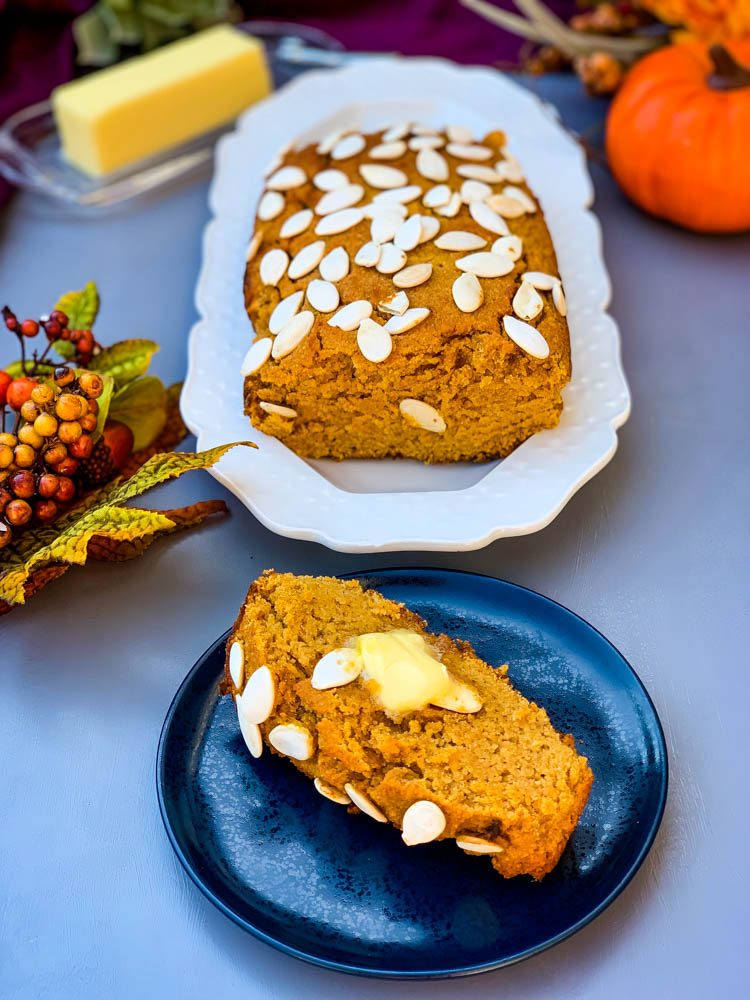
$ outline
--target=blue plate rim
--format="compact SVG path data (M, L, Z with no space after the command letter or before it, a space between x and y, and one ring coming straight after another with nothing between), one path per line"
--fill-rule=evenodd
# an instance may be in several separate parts
M522 591L576 619L602 639L622 661L633 676L652 714L658 745L661 781L657 809L640 851L623 877L601 902L582 918L559 933L532 947L494 962L485 962L448 969L414 970L377 969L330 960L294 947L258 928L235 912L205 884L186 856L172 828L163 791L165 760L165 747L171 724L184 691L210 654L227 640L231 626L208 647L195 662L181 682L169 706L159 737L155 765L157 796L161 819L171 845L185 872L205 897L236 925L277 950L315 966L342 973L369 978L410 981L458 978L492 971L519 963L546 951L577 933L603 913L632 881L651 849L660 828L667 801L669 782L669 758L663 727L654 703L639 675L617 647L598 629L585 619L562 604L528 587L485 574L450 568L415 566L392 566L335 574L344 580L401 574L461 575Z

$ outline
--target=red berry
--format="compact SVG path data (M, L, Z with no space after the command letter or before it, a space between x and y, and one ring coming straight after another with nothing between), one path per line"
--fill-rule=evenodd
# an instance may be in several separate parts
M57 504L51 499L45 499L37 502L34 509L34 513L39 520L44 523L48 523L54 520L57 516L59 508Z
M76 380L75 372L66 365L61 365L54 369L54 379L56 386L61 387L59 388L66 386Z
M15 497L25 499L33 496L35 491L35 479L33 474L27 470L20 470L12 475L9 480L8 484Z
M93 448L93 439L90 434L83 433L77 440L69 444L69 453L78 459L84 459L89 457Z
M11 376L5 371L0 371L0 406L5 406L8 387L9 387L13 380Z
M78 340L78 351L81 353L90 354L93 349L95 341L91 330L80 331L80 336Z
M23 335L27 337L31 337L36 336L39 330L39 325L37 321L31 319L27 319L22 322L20 326L20 330Z
M38 383L33 379L26 377L21 377L13 380L7 388L6 399L9 406L16 411L20 411L23 403L30 399L31 393L34 388Z
M0 486L0 513L1 515L7 505L13 498L13 494L4 486Z
M67 326L68 320L68 316L62 311L57 309L52 311L49 318L60 323L62 327Z
M5 325L10 331L15 332L18 326L18 322L16 317L12 314L5 317Z
M58 475L51 473L43 473L40 477L37 484L37 491L40 496L44 498L52 498L55 494L59 483L59 479Z
M83 331L78 329L74 329L70 331L69 338L71 342L76 343L80 340L82 335Z
M61 334L61 339L66 340L70 340L72 333L67 327L62 329Z
M48 446L44 453L44 459L47 465L56 466L67 457L67 446L63 443L58 441Z
M45 330L49 339L53 340L59 337L63 329L60 323L56 320L50 319L45 323Z
M134 438L133 433L127 425L115 420L107 420L103 430L102 438L109 450L114 468L118 472L120 470L132 453Z
M75 496L75 485L72 479L65 477L61 477L57 489L55 496L57 500L64 503L69 501Z
M78 461L73 457L67 455L67 456L54 465L55 473L64 476L70 476L74 475L78 468Z

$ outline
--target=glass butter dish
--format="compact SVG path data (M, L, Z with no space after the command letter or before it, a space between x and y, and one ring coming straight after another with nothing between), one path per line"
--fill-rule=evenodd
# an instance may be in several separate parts
M214 146L220 136L234 127L233 122L102 177L89 177L65 161L50 101L44 101L16 112L0 128L0 174L12 184L37 194L52 206L88 216L107 213L183 182L207 175L212 167ZM263 40L275 89L310 68L339 67L358 55L344 52L340 43L322 31L304 25L265 21L249 21L237 27Z

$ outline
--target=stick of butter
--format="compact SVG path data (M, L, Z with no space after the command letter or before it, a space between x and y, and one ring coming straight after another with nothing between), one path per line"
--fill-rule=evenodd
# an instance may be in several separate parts
M263 46L258 40L227 25L219 25L125 62L57 87L51 98L65 158L88 175L99 176L183 142L232 120L246 107L270 93L272 84Z

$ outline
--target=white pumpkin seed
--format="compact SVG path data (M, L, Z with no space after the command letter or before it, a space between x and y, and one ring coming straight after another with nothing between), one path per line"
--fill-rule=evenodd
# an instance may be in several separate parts
M549 347L546 340L536 328L527 323L520 320L513 316L507 315L502 318L505 333L524 351L533 357L544 360L549 354Z
M418 151L416 158L416 169L419 174L429 180L439 182L446 181L449 176L449 167L447 162L441 154L433 149L426 148Z
M378 310L387 314L399 316L403 315L409 307L409 300L407 295L404 291L401 291L378 303Z
M446 824L446 818L442 810L434 802L427 800L419 800L411 805L406 811L402 819L402 838L405 844L412 846L431 842L437 839L444 831Z
M327 192L342 188L350 183L349 177L342 171L333 168L329 168L319 172L313 178L313 184L320 190Z
M504 219L496 212L483 202L473 202L469 204L469 211L475 222L484 228L499 235L509 235L510 231Z
M380 215L390 212L398 215L402 221L408 216L409 212L405 205L393 200L385 201L376 201L361 206L363 214L366 218L372 219Z
M330 153L331 158L338 161L348 159L360 153L366 147L366 142L363 136L357 133L355 133L338 140L331 150Z
M498 238L492 245L492 252L500 254L505 254L515 261L519 259L523 252L523 245L521 237L514 234Z
M440 184L427 191L422 200L425 207L432 208L437 208L446 205L450 200L452 193L451 188L446 184Z
M502 195L508 198L519 202L527 213L535 213L537 210L537 206L533 199L522 189L516 186L508 185L502 190Z
M354 205L364 197L365 192L363 187L358 184L349 184L326 193L321 197L315 206L315 214L323 216L336 212Z
M404 268L393 275L393 282L396 287L403 288L408 288L415 287L427 281L431 277L433 268L431 262L422 262Z
M552 293L553 302L559 314L564 318L567 314L567 305L561 281L559 279L553 284Z
M346 783L344 787L346 792L354 804L365 814L379 822L386 823L388 822L387 818L379 808L371 801L369 797L355 788L350 783Z
M506 275L514 269L514 262L506 256L500 255L489 252L477 252L458 259L454 262L460 270L474 274L478 277L484 277L488 278Z
M322 155L326 155L330 153L333 148L339 141L344 133L342 130L337 130L329 134L321 140L316 148L317 152Z
M403 268L407 258L405 252L399 249L392 242L387 242L381 245L381 252L379 260L376 266L376 270L380 273L385 274L393 274Z
M334 284L329 281L322 279L314 279L309 282L306 291L306 295L308 303L319 312L325 313L332 312L338 308L340 299L338 290Z
M262 401L259 404L260 408L269 413L278 415L287 418L293 418L297 416L297 411L292 408L270 402Z
M359 349L365 358L374 363L380 363L387 359L392 350L392 342L390 333L385 327L366 317L359 325L357 333L357 342Z
M349 207L322 217L318 222L315 228L316 235L334 235L345 231L356 225L363 220L364 216L362 210L357 207Z
M409 251L413 249L418 245L421 235L421 219L419 215L412 215L404 222L400 226L393 239L394 245L398 248L404 251Z
M492 155L492 150L487 147L477 144L449 143L446 147L446 152L455 157L460 159L474 161L483 161L489 159Z
M527 281L537 289L541 291L549 291L553 288L555 281L559 280L557 277L545 272L535 271L527 271L521 275L523 281Z
M307 176L304 170L297 166L284 166L271 175L266 182L266 186L269 190L276 191L286 191L301 186L307 182Z
M241 708L241 699L240 695L235 695L235 701L241 734L246 745L252 756L257 759L261 756L263 748L262 735L258 725L250 722L246 719Z
M419 242L420 244L428 241L434 238L440 232L440 221L432 216L421 215L420 217L421 221L421 230Z
M445 144L445 140L442 136L434 135L427 135L425 136L417 136L410 139L408 145L410 150L415 151L426 149L437 149L441 147Z
M403 139L409 132L412 124L408 122L401 122L393 125L382 135L382 141L386 143Z
M433 126L428 125L424 123L414 123L411 128L412 134L418 136L434 136L439 134L438 129Z
M375 188L388 190L400 188L407 184L408 177L402 170L382 164L370 163L364 163L359 166L359 173L366 183Z
M415 425L422 429L435 433L443 433L446 429L445 421L436 409L421 400L407 398L400 401L399 406L400 411L409 424Z
M406 142L399 140L382 143L371 148L368 152L368 156L373 159L380 160L387 160L399 158L405 154L407 150Z
M382 244L393 240L403 223L400 213L384 212L378 214L371 220L370 231L371 240L376 243Z
M456 839L456 845L463 850L469 853L478 854L487 854L502 853L503 848L495 843L480 838L468 836L463 836Z
M254 258L261 243L263 234L262 230L258 230L253 235L248 244L245 258L247 263L251 262Z
M292 293L285 298L281 299L271 314L268 324L269 332L274 335L278 334L282 328L292 317L296 315L302 303L304 296L304 290L299 290Z
M290 238L300 234L308 228L314 216L312 210L308 209L304 209L295 213L285 220L281 227L279 234L281 238Z
M341 280L348 275L350 266L349 257L348 253L344 247L340 246L330 251L321 261L319 265L319 270L321 277L327 281L334 282Z
M453 690L442 699L432 702L433 706L464 714L474 714L482 708L483 704L476 691L468 685L455 681Z
M463 202L468 204L474 201L487 201L492 195L492 188L483 182L475 180L467 180L462 183L460 190L460 194Z
M362 246L358 251L355 257L355 263L364 267L372 267L376 266L380 258L381 252L381 245L374 241L369 241Z
M289 262L289 258L286 252L278 248L274 248L266 253L261 260L260 265L260 279L263 284L273 285L277 285L286 271Z
M240 369L240 374L245 378L255 372L266 363L271 355L271 349L273 342L270 337L262 337L256 341L247 353Z
M469 272L464 272L452 284L452 296L457 307L464 313L470 313L475 311L483 304L483 291L476 275Z
M345 647L333 650L326 654L317 662L311 677L311 686L317 690L326 690L346 685L355 680L362 671L362 664L354 649Z
M289 264L288 275L290 279L295 280L309 273L317 267L325 251L325 243L322 239L309 244L304 247L297 253Z
M283 210L285 206L285 197L278 191L270 190L265 192L258 203L257 214L258 218L264 221L272 220L278 216Z
M314 778L314 786L319 793L324 797L335 803L344 805L348 805L352 802L347 794L343 792L339 792L336 788L318 777Z
M272 349L272 357L277 360L286 356L294 350L309 332L314 322L314 314L308 310L304 310L291 318L280 330L274 341Z
M522 166L515 156L505 146L502 150L504 159L496 165L496 169L509 181L516 184L524 182L524 174Z
M458 214L461 208L462 202L460 194L457 192L453 192L449 200L446 204L436 208L435 210L439 215L447 217L453 217Z
M442 250L461 251L478 250L486 245L487 240L477 234L466 231L456 230L443 232L435 242L435 246Z
M328 321L328 325L339 328L344 331L352 331L358 328L362 320L371 316L373 307L367 300L357 300L347 304L340 309Z
M391 317L385 324L385 328L391 335L402 334L413 328L425 320L430 313L430 309L423 307L410 308L402 315L396 315Z
M412 201L419 197L422 193L422 189L419 185L413 184L381 191L374 197L373 201L377 202L388 201L398 202L404 204Z
M244 652L241 644L237 640L233 641L229 651L229 660L228 665L231 678L234 685L238 689L242 688L244 676Z
M297 760L307 760L313 755L314 747L312 735L308 729L297 723L287 723L275 726L268 734L269 743L281 754Z
M521 320L529 320L533 319L542 311L544 303L537 290L528 281L522 281L512 300L512 306L515 313Z
M471 144L473 141L473 135L471 131L468 127L461 125L447 125L446 132L449 142L463 144Z
M503 181L504 177L491 168L484 165L474 164L460 164L456 169L456 173L460 176L467 178L476 180L490 184L495 184Z
M260 667L251 674L245 686L241 696L241 709L249 722L259 725L265 722L272 713L275 700L275 680L268 667L264 665Z
M516 218L525 214L527 209L516 199L510 198L503 194L494 194L487 199L488 206L504 218Z

